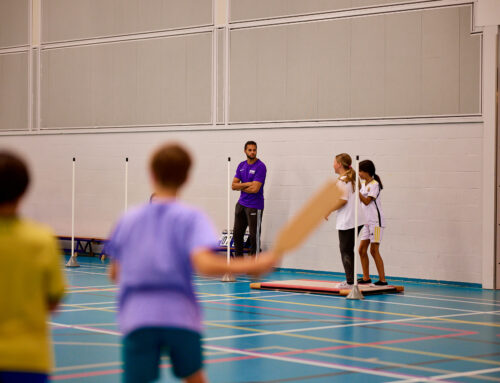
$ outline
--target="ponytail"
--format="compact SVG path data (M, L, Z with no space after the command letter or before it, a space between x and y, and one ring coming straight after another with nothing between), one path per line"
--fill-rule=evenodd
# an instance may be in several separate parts
M349 168L344 175L345 179L344 180L345 183L351 183L353 192L355 191L355 187L356 173L354 169L350 168Z
M381 180L379 176L376 174L374 174L373 177L378 183L379 185L379 189L381 190L383 189L383 185Z
M335 159L345 170L346 168L346 172L344 175L345 179L343 181L346 183L351 183L353 192L355 191L356 172L352 169L351 164L352 164L352 160L349 154L345 153L341 153L341 154L336 155Z

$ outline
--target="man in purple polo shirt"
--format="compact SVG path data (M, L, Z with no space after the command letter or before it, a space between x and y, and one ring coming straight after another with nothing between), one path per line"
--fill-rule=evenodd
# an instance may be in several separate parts
M261 160L257 158L257 144L253 141L247 141L244 148L247 159L238 165L232 184L232 189L241 191L240 197L235 209L235 218L234 222L233 235L235 247L235 256L243 256L243 241L246 228L249 227L249 235L251 246L250 251L250 255L255 255L257 252L258 242L260 245L260 229L257 238L257 227L261 225L262 216L262 212L264 208L264 198L263 193L267 170L265 165Z

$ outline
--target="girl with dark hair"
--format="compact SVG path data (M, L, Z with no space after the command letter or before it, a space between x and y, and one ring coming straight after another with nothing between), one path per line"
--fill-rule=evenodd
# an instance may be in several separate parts
M361 187L359 195L366 220L366 224L363 227L360 234L360 245L359 250L363 272L363 278L358 279L358 283L371 283L369 272L369 260L367 255L368 247L370 247L370 252L375 262L379 276L379 281L375 282L375 285L382 286L386 285L384 265L379 249L384 227L385 227L384 217L381 206L380 193L383 187L380 177L375 173L375 166L373 162L369 160L364 160L359 163L359 177L365 181Z

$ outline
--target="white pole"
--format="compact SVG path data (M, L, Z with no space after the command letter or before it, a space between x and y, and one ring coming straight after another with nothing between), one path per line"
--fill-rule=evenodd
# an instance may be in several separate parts
M128 206L128 156L125 161L125 186L124 205L124 210L126 213Z
M28 130L31 131L33 130L33 0L29 0L29 37L28 72Z
M229 265L230 261L230 207L231 187L231 183L230 162L231 160L229 156L228 158L227 167L227 174L228 178L227 187L227 262Z
M261 222L261 218L262 210L258 209L257 212L256 239L256 256L258 256L260 252L260 240Z
M74 252L75 248L74 244L75 232L75 157L73 157L72 168L72 210L71 237L71 256L74 256Z
M227 227L227 264L230 265L230 248L231 244L230 237L230 215L231 207L230 205L231 187L230 158L228 156L227 171ZM237 279L229 272L224 274L221 280L223 282L233 282Z
M357 280L356 257L357 259L356 252L357 248L358 232L358 220L359 198L359 186L358 182L359 166L359 155L356 156L355 169L356 174L355 181L355 228L354 226L355 234L355 244L353 265L354 267L354 285L349 293L346 298L349 299L353 299L360 300L364 298L359 288Z
M355 239L354 244L355 242L354 257L354 285L356 286L358 285L357 276L356 260L357 258L356 253L358 242L358 220L359 198L359 185L358 181L359 177L359 155L356 156L355 169L356 174L355 181Z
M225 49L224 51L225 55L224 80L224 124L227 129L229 122L229 107L230 99L229 94L230 88L229 84L230 70L230 51L229 53L230 45L230 32L229 28L230 6L230 0L227 0L226 5L225 35Z
M36 105L36 130L39 131L41 130L41 90L42 78L41 80L42 72L42 62L41 58L42 40L42 10L43 8L40 0L37 4L38 10L38 40L37 45L38 43L37 56L37 74Z

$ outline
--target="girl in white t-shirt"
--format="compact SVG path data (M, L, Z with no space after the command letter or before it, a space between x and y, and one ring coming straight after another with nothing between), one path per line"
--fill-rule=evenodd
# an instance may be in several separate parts
M360 244L359 251L363 272L363 278L358 279L358 283L371 283L369 272L369 260L367 254L368 247L370 247L370 252L375 262L379 276L379 281L375 282L375 285L382 286L387 285L385 278L384 264L380 254L379 249L385 223L384 217L381 206L380 193L383 188L380 178L375 172L375 166L373 162L369 160L364 160L359 163L359 177L364 180L360 190L359 196L365 217L366 223L363 227L360 234Z
M355 214L355 188L356 172L351 168L352 161L351 157L345 153L341 153L335 157L333 165L335 173L339 175L338 184L343 191L343 196L340 198L345 201L343 206L337 210L336 227L338 231L340 252L342 261L346 276L346 281L342 283L344 288L354 283L354 260L355 234L354 230L355 224L354 220ZM358 215L358 233L364 223L361 212Z

